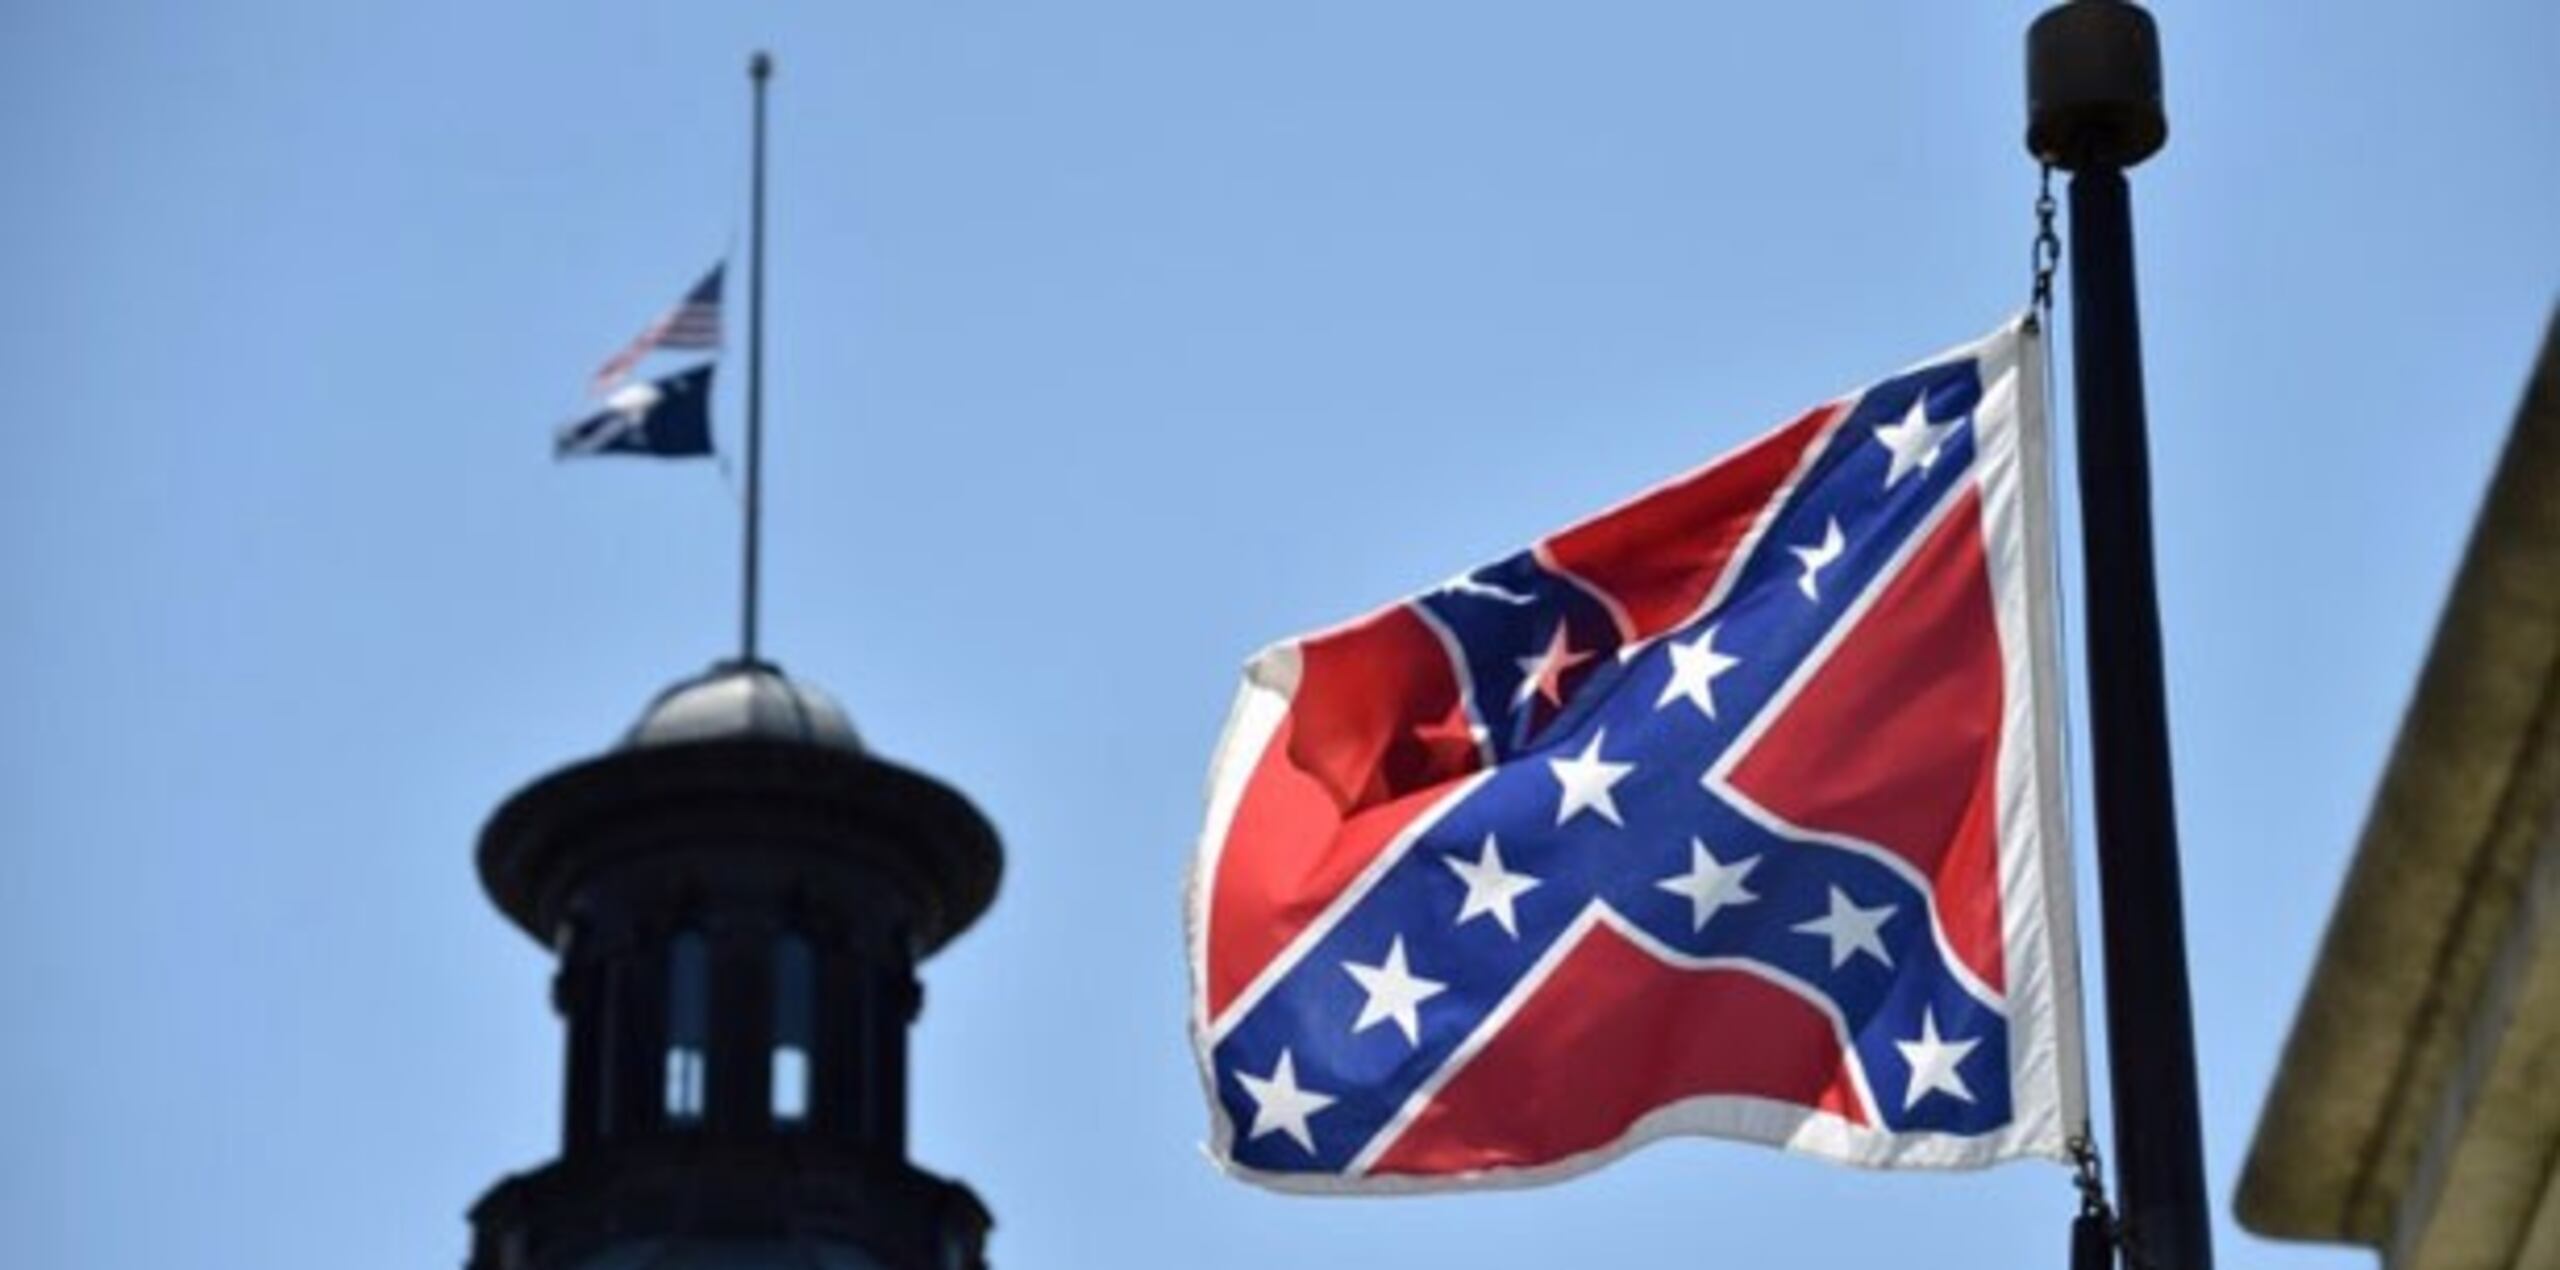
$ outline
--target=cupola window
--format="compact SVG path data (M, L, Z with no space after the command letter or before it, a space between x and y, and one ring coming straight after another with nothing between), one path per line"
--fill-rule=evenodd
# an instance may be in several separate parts
M774 1008L771 1062L771 1116L777 1124L791 1125L806 1122L810 1102L810 1055L812 1044L816 970L814 953L807 939L796 932L785 932L776 939L773 958Z
M668 957L668 1020L664 1110L669 1122L698 1123L704 1114L706 1079L705 1067L710 1015L710 960L707 942L699 931L687 930L678 933L670 943Z

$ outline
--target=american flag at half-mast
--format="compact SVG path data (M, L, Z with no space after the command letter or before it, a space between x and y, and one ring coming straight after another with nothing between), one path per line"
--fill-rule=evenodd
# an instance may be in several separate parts
M649 324L643 331L599 368L590 383L591 394L600 397L611 394L640 362L657 349L716 349L722 346L721 300L725 262L714 266L677 304Z
M1345 625L1275 645L1251 660L1212 767L1208 815L1189 899L1194 1042L1212 1105L1212 1156L1230 1172L1283 1190L1386 1191L1553 1180L1670 1134L1729 1136L1878 1167L1971 1167L2022 1156L2065 1158L2085 1101L2054 643L2041 338L2024 321L1807 413L1735 452L1506 558Z

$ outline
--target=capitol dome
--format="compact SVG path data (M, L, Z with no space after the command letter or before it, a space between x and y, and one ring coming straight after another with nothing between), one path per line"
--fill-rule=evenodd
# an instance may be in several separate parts
M724 661L661 692L626 732L619 747L626 750L715 741L762 740L804 744L859 754L865 750L844 709L821 688L792 678L770 663Z

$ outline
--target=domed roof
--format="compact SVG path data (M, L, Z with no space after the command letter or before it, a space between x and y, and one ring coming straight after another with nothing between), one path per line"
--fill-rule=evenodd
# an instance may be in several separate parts
M625 750L711 741L756 740L792 742L862 754L863 744L842 707L819 687L789 677L770 663L723 661L697 676L678 682L660 693L623 737L620 748Z

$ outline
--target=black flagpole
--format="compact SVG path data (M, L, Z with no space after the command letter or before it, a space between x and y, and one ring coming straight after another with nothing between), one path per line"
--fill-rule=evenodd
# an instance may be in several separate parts
M2127 170L2157 152L2166 139L2156 25L2143 9L2125 0L2070 0L2041 14L2028 32L2029 149L2040 161L2071 171L2069 257L2087 621L2087 652L2116 1170L2127 1261L2148 1270L2210 1270L2211 1255L2152 544L2146 430Z
M741 661L751 665L757 662L761 499L762 380L761 372L765 223L766 89L772 73L772 58L760 50L752 56L749 67L753 100L752 184L747 363L747 434Z

